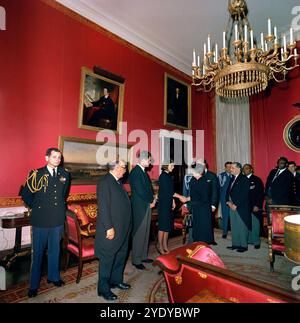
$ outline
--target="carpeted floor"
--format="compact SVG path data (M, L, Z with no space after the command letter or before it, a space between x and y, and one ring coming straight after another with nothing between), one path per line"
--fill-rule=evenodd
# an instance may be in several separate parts
M42 278L41 285L38 296L30 299L27 298L28 282L21 283L12 287L5 291L0 291L0 303L12 303L16 302L33 303L107 303L104 299L97 296L98 260L84 265L83 275L79 284L76 284L77 267L73 267L62 273L62 279L67 283L64 287L58 288L46 282L46 277ZM266 240L262 241L261 248L257 250L250 246L248 252L242 254L226 249L231 243L230 234L226 240L221 238L221 231L215 230L215 236L218 246L212 246L216 253L221 257L228 269L241 274L274 284L288 290L291 290L291 281L293 277L291 271L294 265L283 257L277 256L275 264L275 273L269 272L268 249ZM125 277L124 281L132 285L131 289L127 291L113 290L118 296L117 303L145 303L149 302L160 303L168 303L166 287L159 268L154 267L150 264L146 264L146 270L142 271L138 270L131 265L131 259L129 258L125 271ZM182 237L175 237L169 240L169 249L174 249L182 244ZM152 242L149 249L149 257L154 258L158 255Z

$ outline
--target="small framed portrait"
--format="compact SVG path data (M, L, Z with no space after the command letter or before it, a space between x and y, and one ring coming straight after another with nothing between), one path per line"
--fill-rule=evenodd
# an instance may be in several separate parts
M284 140L288 147L293 150L297 152L300 152L300 115L298 115L288 122L286 126L285 127L283 134Z
M173 127L187 129L191 129L191 86L184 82L175 78L169 74L165 73L164 92L164 125L169 125Z
M109 129L119 133L119 122L121 122L123 117L124 84L116 81L105 76L99 75L84 67L83 66L81 73L80 104L79 102L79 120L78 124L79 128L97 131L104 129Z

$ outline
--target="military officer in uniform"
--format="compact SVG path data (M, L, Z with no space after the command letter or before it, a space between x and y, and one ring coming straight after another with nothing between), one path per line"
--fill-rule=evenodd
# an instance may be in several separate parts
M56 286L61 287L64 283L60 277L59 265L60 243L64 225L66 210L66 198L70 184L69 173L63 168L59 167L62 155L58 148L48 148L45 157L47 165L41 168L37 169L31 171L21 192L22 199L30 209L30 219L32 227L32 258L30 278L30 286L28 294L29 297L35 297L38 291L40 280L43 255L45 249L47 248L48 258L48 284L52 283Z

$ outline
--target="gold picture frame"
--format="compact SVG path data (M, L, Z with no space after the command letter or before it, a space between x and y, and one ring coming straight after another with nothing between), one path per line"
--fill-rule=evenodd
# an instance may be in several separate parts
M133 150L131 145L127 145L115 143L99 142L93 140L81 138L60 136L59 139L59 147L63 156L64 167L70 172L72 184L79 185L87 185L96 184L101 176L105 175L107 172L107 163L114 160L118 157L126 161L128 168L128 172L131 171L133 158Z
M84 129L96 131L104 129L112 130L117 133L120 133L119 124L123 119L123 114L124 92L125 84L101 75L95 73L91 70L82 66L81 73L80 100L79 104L78 127Z
M164 125L185 129L191 129L191 86L188 84L166 73L165 72L164 81Z
M283 137L284 141L289 148L294 151L299 152L300 152L300 115L298 115L288 122L284 129L283 133Z

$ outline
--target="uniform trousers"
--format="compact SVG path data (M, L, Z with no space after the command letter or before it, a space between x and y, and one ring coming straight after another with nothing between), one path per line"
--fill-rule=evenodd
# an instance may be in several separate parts
M48 280L55 281L59 281L60 279L59 263L60 247L60 243L62 235L63 229L63 225L49 228L44 228L32 226L32 260L31 264L30 285L30 289L38 289L40 281L41 275L42 264L43 256L45 250L47 247L48 261Z

